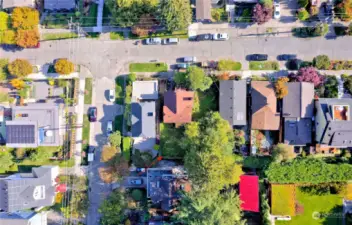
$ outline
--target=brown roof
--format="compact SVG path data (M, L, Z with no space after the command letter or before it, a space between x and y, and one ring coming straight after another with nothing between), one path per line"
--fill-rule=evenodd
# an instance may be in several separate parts
M211 1L209 0L196 0L196 19L199 20L204 20L211 19Z
M167 91L164 95L164 104L163 111L164 117L163 119L164 123L188 123L192 121L192 111L194 99L194 92L190 91L182 90L177 90L175 91Z
M278 130L280 122L280 115L276 112L277 102L275 92L273 86L270 82L266 81L254 81L251 83L252 87L252 120L251 124L252 129L263 130Z

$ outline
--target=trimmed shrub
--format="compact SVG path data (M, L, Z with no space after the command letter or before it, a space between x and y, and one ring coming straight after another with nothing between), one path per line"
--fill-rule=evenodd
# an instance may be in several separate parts
M309 19L310 15L306 9L304 8L302 8L298 10L298 19L302 21L307 21L305 20Z
M143 194L142 190L137 189L133 189L131 193L132 198L136 201L141 201L143 199L144 195L144 192Z
M316 68L320 70L325 70L329 69L330 65L330 60L328 56L326 55L320 55L316 56L313 60L313 63Z

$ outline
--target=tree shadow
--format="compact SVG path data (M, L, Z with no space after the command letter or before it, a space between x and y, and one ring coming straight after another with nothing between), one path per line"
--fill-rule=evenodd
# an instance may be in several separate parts
M324 219L322 223L322 225L329 225L344 224L342 223L343 217L343 209L342 205L338 205L333 208L327 213L326 212L326 217Z

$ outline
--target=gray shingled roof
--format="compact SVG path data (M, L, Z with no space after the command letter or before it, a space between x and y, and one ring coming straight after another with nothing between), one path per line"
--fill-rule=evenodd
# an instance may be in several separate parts
M46 213L38 213L31 211L22 211L13 213L4 212L0 212L0 224L3 225L27 225L31 224L36 225L47 225L47 217Z
M351 121L352 115L352 99L334 99L320 98L316 103L316 111L317 109L315 121L316 133L316 141L321 144L326 145L340 147L352 147L352 119ZM341 121L333 120L333 116L331 110L333 105L349 105L349 116L350 120Z
M2 1L2 7L3 9L19 7L34 7L34 0L0 0L0 4Z
M132 114L131 117L132 127L131 129L132 133L132 137L136 137L155 138L156 136L156 126L155 105L155 101L148 101L144 102L133 102L131 105L131 110Z
M44 9L54 10L55 9L71 9L75 8L75 0L44 0Z
M300 146L304 146L312 142L312 127L313 123L311 119L309 118L302 118L298 119L292 118L285 118L284 125L284 134L285 143L289 144L290 145Z
M52 184L52 180L56 179L52 175L52 169L58 170L56 166L43 166L38 168L32 168L32 176L27 175L25 176L19 173L4 178L0 178L0 209L9 212L14 212L27 209L39 207L52 205L55 195L55 188Z
M231 126L242 126L247 124L247 84L245 80L238 81L230 80L220 81L219 107L221 116L230 123Z

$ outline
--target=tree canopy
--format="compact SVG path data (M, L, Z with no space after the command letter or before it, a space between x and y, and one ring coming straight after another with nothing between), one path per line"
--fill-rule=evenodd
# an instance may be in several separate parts
M17 29L28 30L34 29L39 23L39 12L35 9L27 7L18 7L13 10L11 20L12 18L12 26Z
M126 209L127 205L124 194L121 192L117 190L116 190L110 194L108 198L104 200L99 209L99 213L101 213L101 219L100 223L103 225L120 225L126 218L124 211Z
M109 139L110 144L115 147L120 147L121 143L121 135L120 131L116 131L110 135L108 139Z
M6 12L2 12L1 10L0 15L0 31L4 31L8 29L9 18L10 18L8 14Z
M316 56L313 60L313 63L316 68L320 70L325 70L329 69L330 65L330 60L328 56L326 55L320 55Z
M184 30L187 29L187 28L192 21L192 13L189 0L160 0L160 12L163 24L164 22L168 31Z
M17 59L15 60L9 64L8 65L8 70L10 73L10 74L19 78L22 78L28 75L33 72L33 68L29 61L24 59Z
M196 194L193 193L187 194L182 198L180 205L178 208L179 212L176 216L177 221L189 225L206 225L210 224L227 225L240 225L245 224L245 221L241 219L242 214L240 208L240 201L238 196L235 191L231 190L232 191L227 191L221 194L218 192L203 194L198 193Z
M272 151L272 155L273 159L277 162L287 161L292 159L295 158L295 154L293 150L293 147L286 144L280 143L274 147Z
M232 152L234 145L234 139L231 127L228 122L221 118L220 113L214 112L216 113L209 113L198 121L186 125L185 130L185 137L182 141L188 150L184 158L185 166L192 181L194 186L204 191L217 191L228 185L236 183L235 166L235 161Z
M26 48L34 47L38 45L40 37L39 33L37 29L32 29L34 30L18 30L17 33L16 40L16 44L21 47Z
M290 80L286 77L282 77L280 78L276 81L276 82L274 86L275 86L275 90L277 98L281 99L285 97L288 93L288 86L287 88L286 83Z
M262 4L258 3L257 3L253 9L253 17L254 21L260 25L265 23L266 22L267 22L272 18L273 12L272 6L268 7Z
M175 77L175 81L178 86L180 86L194 90L198 90L203 91L207 90L211 85L212 83L212 79L205 74L204 70L200 68L195 66L190 66L192 67L189 67L186 73L177 73Z
M13 156L8 152L0 152L0 171L5 171L9 169L14 163L12 160L13 160Z
M62 75L67 75L73 72L74 72L74 64L70 61L68 59L62 58L57 60L54 66L56 72Z
M320 75L314 67L303 67L298 70L297 74L292 73L292 74L289 75L289 78L294 81L301 82L306 82L313 83L315 87L316 87L320 86L323 82L324 81L324 77Z

